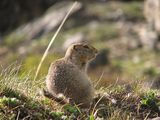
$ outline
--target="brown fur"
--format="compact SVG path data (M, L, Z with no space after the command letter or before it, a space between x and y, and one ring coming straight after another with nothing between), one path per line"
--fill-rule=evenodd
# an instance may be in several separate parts
M70 99L70 103L80 104L85 107L89 106L93 99L94 95L94 89L86 73L87 62L94 58L97 52L97 50L93 47L89 45L83 44L75 44L71 46L70 46L67 51L64 58L60 59L53 63L51 65L49 69L48 74L46 79L46 83L49 94L50 93L53 95L63 94L65 97Z

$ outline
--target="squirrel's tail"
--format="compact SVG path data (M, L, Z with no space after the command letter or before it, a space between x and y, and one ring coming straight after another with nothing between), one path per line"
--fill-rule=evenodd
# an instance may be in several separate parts
M69 104L70 103L69 99L62 97L57 96L52 94L46 90L44 89L43 88L42 93L44 96L57 102L60 104L64 105L65 104Z

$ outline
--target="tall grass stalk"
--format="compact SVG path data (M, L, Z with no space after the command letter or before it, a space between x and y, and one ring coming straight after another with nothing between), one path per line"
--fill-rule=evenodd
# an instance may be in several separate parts
M62 27L70 14L75 6L76 6L77 2L75 1L67 13L60 25L52 38L44 53L39 64L37 68L36 73L34 77L34 81L35 81L38 75L43 62L45 59L51 46L55 40L55 39L57 36Z
M101 80L102 80L104 74L104 70L98 80L94 86L94 88L96 88Z

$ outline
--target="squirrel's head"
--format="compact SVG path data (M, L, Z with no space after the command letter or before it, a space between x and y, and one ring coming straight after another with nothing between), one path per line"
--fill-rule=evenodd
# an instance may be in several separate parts
M80 43L76 43L78 44L74 44L72 45L67 49L66 54L65 56L71 58L72 59L76 59L81 61L84 62L88 61L94 58L95 58L96 55L98 51L97 50L97 49L92 46L88 44Z

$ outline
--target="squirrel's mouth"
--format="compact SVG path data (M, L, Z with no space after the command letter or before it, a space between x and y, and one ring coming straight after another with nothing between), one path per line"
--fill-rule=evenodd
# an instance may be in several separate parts
M97 54L95 54L91 56L87 59L90 60L91 60L95 58Z

